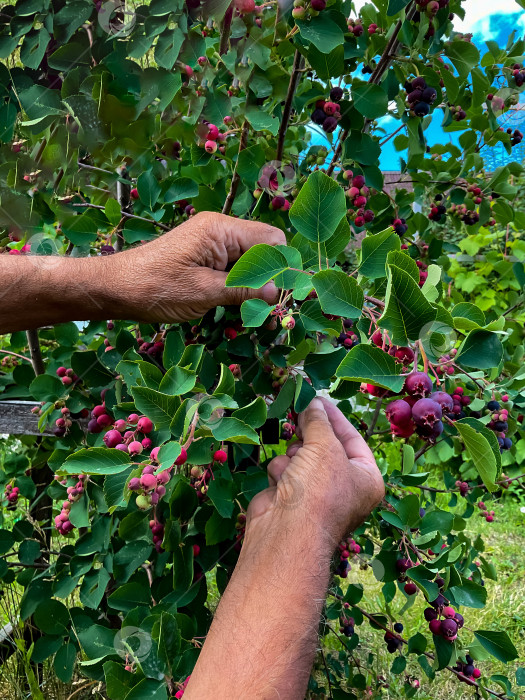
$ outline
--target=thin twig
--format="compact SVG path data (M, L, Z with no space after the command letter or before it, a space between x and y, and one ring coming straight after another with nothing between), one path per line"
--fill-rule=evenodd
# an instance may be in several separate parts
M231 182L229 192L222 210L222 214L230 214L235 198L240 182L240 177L238 173L238 165L239 159L237 158ZM245 119L241 132L238 155L246 148L247 144L249 128L249 122Z
M121 212L124 217L143 221L158 227L166 231L171 230L170 227L162 223L152 220L133 214L125 212ZM98 205L90 203L75 203L71 206L81 208L92 208L102 210L106 208L102 205Z

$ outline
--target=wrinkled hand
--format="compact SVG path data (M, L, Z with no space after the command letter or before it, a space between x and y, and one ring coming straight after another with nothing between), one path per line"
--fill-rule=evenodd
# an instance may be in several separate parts
M248 298L260 298L270 303L277 301L277 291L272 281L259 290L225 287L227 265L237 260L241 255L255 244L264 243L272 245L286 244L285 233L270 225L255 221L242 220L212 212L202 212L171 231L144 245L107 258L107 262L112 268L108 277L119 291L120 304L124 307L119 309L120 317L153 322L177 322L199 318L216 305L238 305Z
M248 514L247 535L251 526L259 527L259 523L267 524L269 520L281 519L283 523L307 523L323 530L333 544L364 521L384 496L384 484L372 453L363 438L333 403L323 398L316 398L299 417L298 430L299 441L289 446L286 454L275 457L268 465L269 488L257 495L250 504Z

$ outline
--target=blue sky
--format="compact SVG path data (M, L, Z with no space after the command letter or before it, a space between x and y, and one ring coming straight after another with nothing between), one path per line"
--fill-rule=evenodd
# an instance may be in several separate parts
M464 21L457 19L454 25L456 30L463 33L473 33L473 40L482 55L488 50L485 43L489 39L495 41L504 48L512 31L516 30L515 39L523 37L525 33L525 11L519 6L515 0L500 0L496 3L492 0L467 0L461 4L466 13ZM429 145L436 143L457 142L461 132L445 133L440 126L443 116L442 110L436 109L432 121L426 132ZM398 170L400 153L396 151L392 139L382 149L380 165L383 170ZM399 126L399 122L391 118L387 118L381 123L387 134L392 132ZM312 144L318 144L325 143L324 138L317 133L312 133ZM361 6L365 2L356 2L357 7ZM498 11L493 12L496 6Z

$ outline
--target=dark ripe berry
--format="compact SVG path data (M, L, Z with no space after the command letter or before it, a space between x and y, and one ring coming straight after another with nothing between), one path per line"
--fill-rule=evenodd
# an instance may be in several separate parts
M360 189L365 185L365 177L362 175L355 175L352 181L352 185L357 188Z
M429 114L430 108L429 104L425 102L420 102L415 105L414 110L415 115L419 117L423 117Z
M383 345L383 338L382 333L380 329L377 329L372 335L371 337L371 341L378 347L382 347Z
M427 87L421 94L421 100L424 102L431 104L435 101L437 97L437 93L435 89L431 87Z
M394 631L399 634L403 632L404 626L403 628L403 624L398 622L394 624Z
M441 405L429 398L422 398L416 402L412 408L412 416L414 421L417 425L432 428L436 422L440 420L442 416L442 412Z
M451 396L445 392L441 391L437 391L430 394L430 399L434 401L440 405L444 414L452 411L454 406L453 400Z
M411 84L412 89L416 89L418 88L425 89L427 86L425 79L421 76L420 76L411 81L413 82Z
M463 627L464 623L464 619L462 615L460 613L456 612L454 618L453 618L456 622L458 626L459 630L460 629Z
M440 636L441 634L441 623L439 620L435 619L429 622L429 629L433 635Z
M446 603L447 602L445 598L442 594L438 594L438 595L434 601L430 601L430 604L435 608L439 608L443 607Z
M397 426L401 426L406 425L410 422L412 414L412 410L409 404L405 401L401 399L398 399L387 405L385 412L386 416L389 421Z
M339 102L342 99L343 95L343 91L341 87L336 86L331 89L330 94L330 99L335 102Z
M446 619L441 621L440 628L441 633L443 637L450 638L455 638L457 634L458 630L458 626L456 622L452 619Z
M493 429L499 432L506 432L508 429L508 423L505 421L499 421L501 420L497 421L493 424Z
M470 676L469 677L473 675L474 670L474 666L473 664L469 664L464 668L463 673L468 676Z
M326 5L326 0L311 0L311 8L317 11L321 11L325 9Z
M511 448L512 446L512 439L505 437L503 440L503 446L502 444L503 449L507 450Z
M432 382L429 376L423 372L413 372L406 377L404 388L405 392L412 396L426 397L432 392Z
M437 576L435 579L435 582L441 590L445 585L445 581L441 576Z
M436 620L438 616L438 614L435 609L429 607L424 610L424 617L427 622L431 622L432 620Z
M326 117L322 125L323 130L327 133L332 133L337 128L338 120L333 117Z
M387 645L387 651L392 654L396 652L398 650L398 646L395 640L390 640Z
M407 595L412 595L416 594L417 590L417 587L415 583L409 582L404 586L404 590Z
M490 400L486 405L486 408L492 411L495 411L500 409L500 403L494 400Z
M350 625L348 625L343 628L343 634L348 637L351 637L354 633L354 627Z
M98 433L102 432L103 428L98 422L96 418L92 418L88 423L87 428L90 433Z
M396 565L397 570L401 573L404 573L409 570L413 566L413 562L410 559L406 558L402 558L397 560Z
M394 357L397 361L401 362L403 365L407 365L411 364L414 360L414 353L412 349L408 347L400 347L395 350Z
M316 108L312 114L311 119L314 123L318 125L322 125L326 119L326 115L323 109L321 108Z

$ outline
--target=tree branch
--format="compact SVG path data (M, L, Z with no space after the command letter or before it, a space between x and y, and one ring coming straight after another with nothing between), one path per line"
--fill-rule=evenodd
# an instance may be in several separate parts
M238 157L237 159L231 182L229 192L222 210L222 214L230 214L240 182L240 177L238 173ZM249 128L249 122L245 119L241 132L238 155L246 148L247 144Z
M281 161L283 154L285 138L289 122L292 106L293 99L301 71L304 64L304 58L297 49L294 57L288 90L284 107L277 142L276 160Z
M41 352L39 341L38 331L36 328L26 331L27 339L34 371L37 376L45 373L45 368Z

